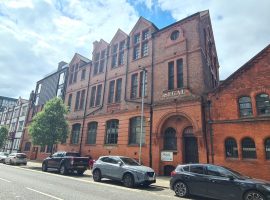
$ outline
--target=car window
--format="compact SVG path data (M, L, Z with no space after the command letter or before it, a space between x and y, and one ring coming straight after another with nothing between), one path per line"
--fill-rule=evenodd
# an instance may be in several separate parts
M103 157L99 159L103 162L107 162L108 158L109 157Z
M121 159L126 165L135 166L139 166L140 164L133 159L131 158L125 157L121 157Z
M26 158L26 155L24 154L17 154L16 157L21 158Z
M207 174L209 175L223 177L230 177L228 176L233 175L228 171L226 170L221 167L215 166L210 166L212 165L208 166L207 167Z
M67 155L66 156L79 157L80 157L80 154L76 152L69 152L65 154Z
M117 164L118 162L118 160L114 158L108 158L107 162L113 164Z
M184 172L185 171L189 172L189 166L186 166L182 168Z
M204 174L204 167L200 165L191 165L190 168L190 172L198 174Z
M57 152L53 154L52 157L57 157L58 153L59 152Z

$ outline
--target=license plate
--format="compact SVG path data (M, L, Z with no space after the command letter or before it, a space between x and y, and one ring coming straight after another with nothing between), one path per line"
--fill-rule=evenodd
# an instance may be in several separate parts
M147 178L151 181L155 180L155 177L149 177Z

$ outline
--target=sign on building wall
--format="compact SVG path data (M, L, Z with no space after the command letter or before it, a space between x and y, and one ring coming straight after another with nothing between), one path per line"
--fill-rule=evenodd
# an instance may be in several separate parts
M163 91L162 98L179 97L178 96L186 94L184 93L186 92L182 89L176 89L178 90L168 91Z
M173 152L162 151L161 154L161 161L173 161Z

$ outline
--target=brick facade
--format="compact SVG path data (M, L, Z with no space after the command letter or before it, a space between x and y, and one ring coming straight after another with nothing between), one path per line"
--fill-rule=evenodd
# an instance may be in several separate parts
M269 82L270 78L270 46L268 46L222 83L214 92L209 94L209 101L211 101L211 113L210 117L212 129L214 164L224 165L241 172L246 175L258 178L270 180L270 169L269 165L270 161L266 154L269 148L265 143L267 138L270 138L270 103L265 100L266 109L263 110L264 114L258 113L258 106L256 103L256 96L260 94L267 94L269 101L270 90ZM250 138L255 142L256 150L256 158L245 158L242 149L244 148L243 143L244 138ZM252 107L249 111L250 115L245 116L241 116L239 104L239 99L242 97L250 97ZM238 156L232 157L229 156L225 149L225 140L229 138L234 138L237 144Z

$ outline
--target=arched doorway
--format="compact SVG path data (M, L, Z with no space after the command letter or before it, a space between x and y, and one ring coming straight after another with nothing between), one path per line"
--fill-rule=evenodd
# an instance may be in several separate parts
M183 154L184 161L182 162L187 163L197 163L199 162L198 151L198 144L197 139L194 135L193 133L193 129L192 127L188 127L184 129L183 134L183 140L184 152L183 150L184 156Z

